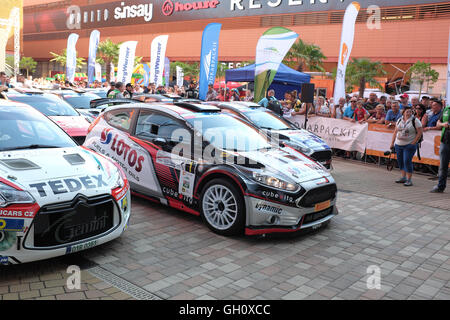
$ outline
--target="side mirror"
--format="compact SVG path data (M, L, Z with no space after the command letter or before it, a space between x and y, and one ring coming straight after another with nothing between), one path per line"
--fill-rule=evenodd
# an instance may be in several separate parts
M167 140L165 138L157 137L159 138L155 138L152 142L157 145L160 146L166 145L167 144Z

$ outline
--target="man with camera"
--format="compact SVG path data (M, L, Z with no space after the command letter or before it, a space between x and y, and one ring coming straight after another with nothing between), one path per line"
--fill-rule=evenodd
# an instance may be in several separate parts
M445 191L448 174L448 169L450 157L450 106L447 101L447 105L443 111L441 117L437 122L437 127L442 130L441 136L440 153L439 181L437 186L436 186L429 192L436 193L441 193Z

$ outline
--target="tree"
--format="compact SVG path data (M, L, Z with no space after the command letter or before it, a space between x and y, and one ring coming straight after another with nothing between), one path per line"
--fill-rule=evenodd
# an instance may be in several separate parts
M171 62L171 70L176 70L176 66L178 66L182 68L185 76L189 76L190 80L199 76L200 69L199 64L198 62L191 63L187 63L178 61L176 62Z
M383 67L380 61L372 61L366 58L354 58L347 66L346 73L346 84L353 86L359 86L359 96L363 98L365 89L367 82L370 86L379 87L380 89L384 88L378 83L378 81L374 78L380 76L387 74Z
M439 78L439 73L435 70L431 68L431 64L420 61L418 61L409 69L408 73L410 74L411 80L416 82L420 85L419 92L419 100L422 93L423 86L426 82L427 88L427 92L430 84L436 83Z
M25 70L26 70L26 75L28 79L29 73L33 73L35 71L37 63L32 57L22 57L20 61L19 62L19 68ZM6 63L12 67L14 67L14 57L12 56L8 56L6 59Z
M109 38L99 43L97 51L97 55L96 62L105 65L106 69L106 78L107 82L110 82L111 67L111 63L117 66L119 56L120 46L121 43L114 43Z
M296 43L294 43L286 55L283 63L291 67L295 67L297 64L297 71L303 72L304 70L326 72L322 65L326 57L322 52L319 46L312 44L308 44L304 42L299 38Z
M54 61L58 63L62 66L66 66L66 62L67 58L66 57L67 53L67 49L63 49L61 53L62 54L53 53L55 52L50 52L50 53L54 58L49 61ZM77 57L76 60L76 68L80 69L82 66L86 64L85 59L80 57Z

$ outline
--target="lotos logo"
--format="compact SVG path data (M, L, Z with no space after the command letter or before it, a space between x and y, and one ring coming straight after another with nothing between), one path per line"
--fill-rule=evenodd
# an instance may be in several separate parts
M348 53L348 47L344 41L342 49L341 64L344 65L344 61L346 60Z
M135 150L122 139L118 139L120 135L116 134L112 140L111 146L111 150L115 152L117 155L122 157L125 162L125 166L130 166L128 167L134 168L135 171L139 172L143 169L142 165L144 161L144 156L138 156L137 150ZM104 129L101 136L101 142L104 144L109 144L111 141L112 133L108 131L112 129ZM117 159L112 156L113 159L121 163L121 159Z
M106 128L102 131L100 141L103 144L109 144L111 142L112 136L111 130L110 128Z
M171 16L174 11L178 12L183 11L198 10L212 8L216 8L218 4L220 4L221 3L217 0L205 1L198 1L191 3L184 3L176 2L174 3L170 0L166 0L163 5L162 8L162 13L166 16Z

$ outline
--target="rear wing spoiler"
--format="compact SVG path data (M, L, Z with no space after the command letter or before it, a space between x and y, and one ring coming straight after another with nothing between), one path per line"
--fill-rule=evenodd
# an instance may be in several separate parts
M98 108L104 105L103 109L109 106L124 104L135 103L139 103L139 101L123 98L98 98L100 99L95 99L90 101L90 108Z

